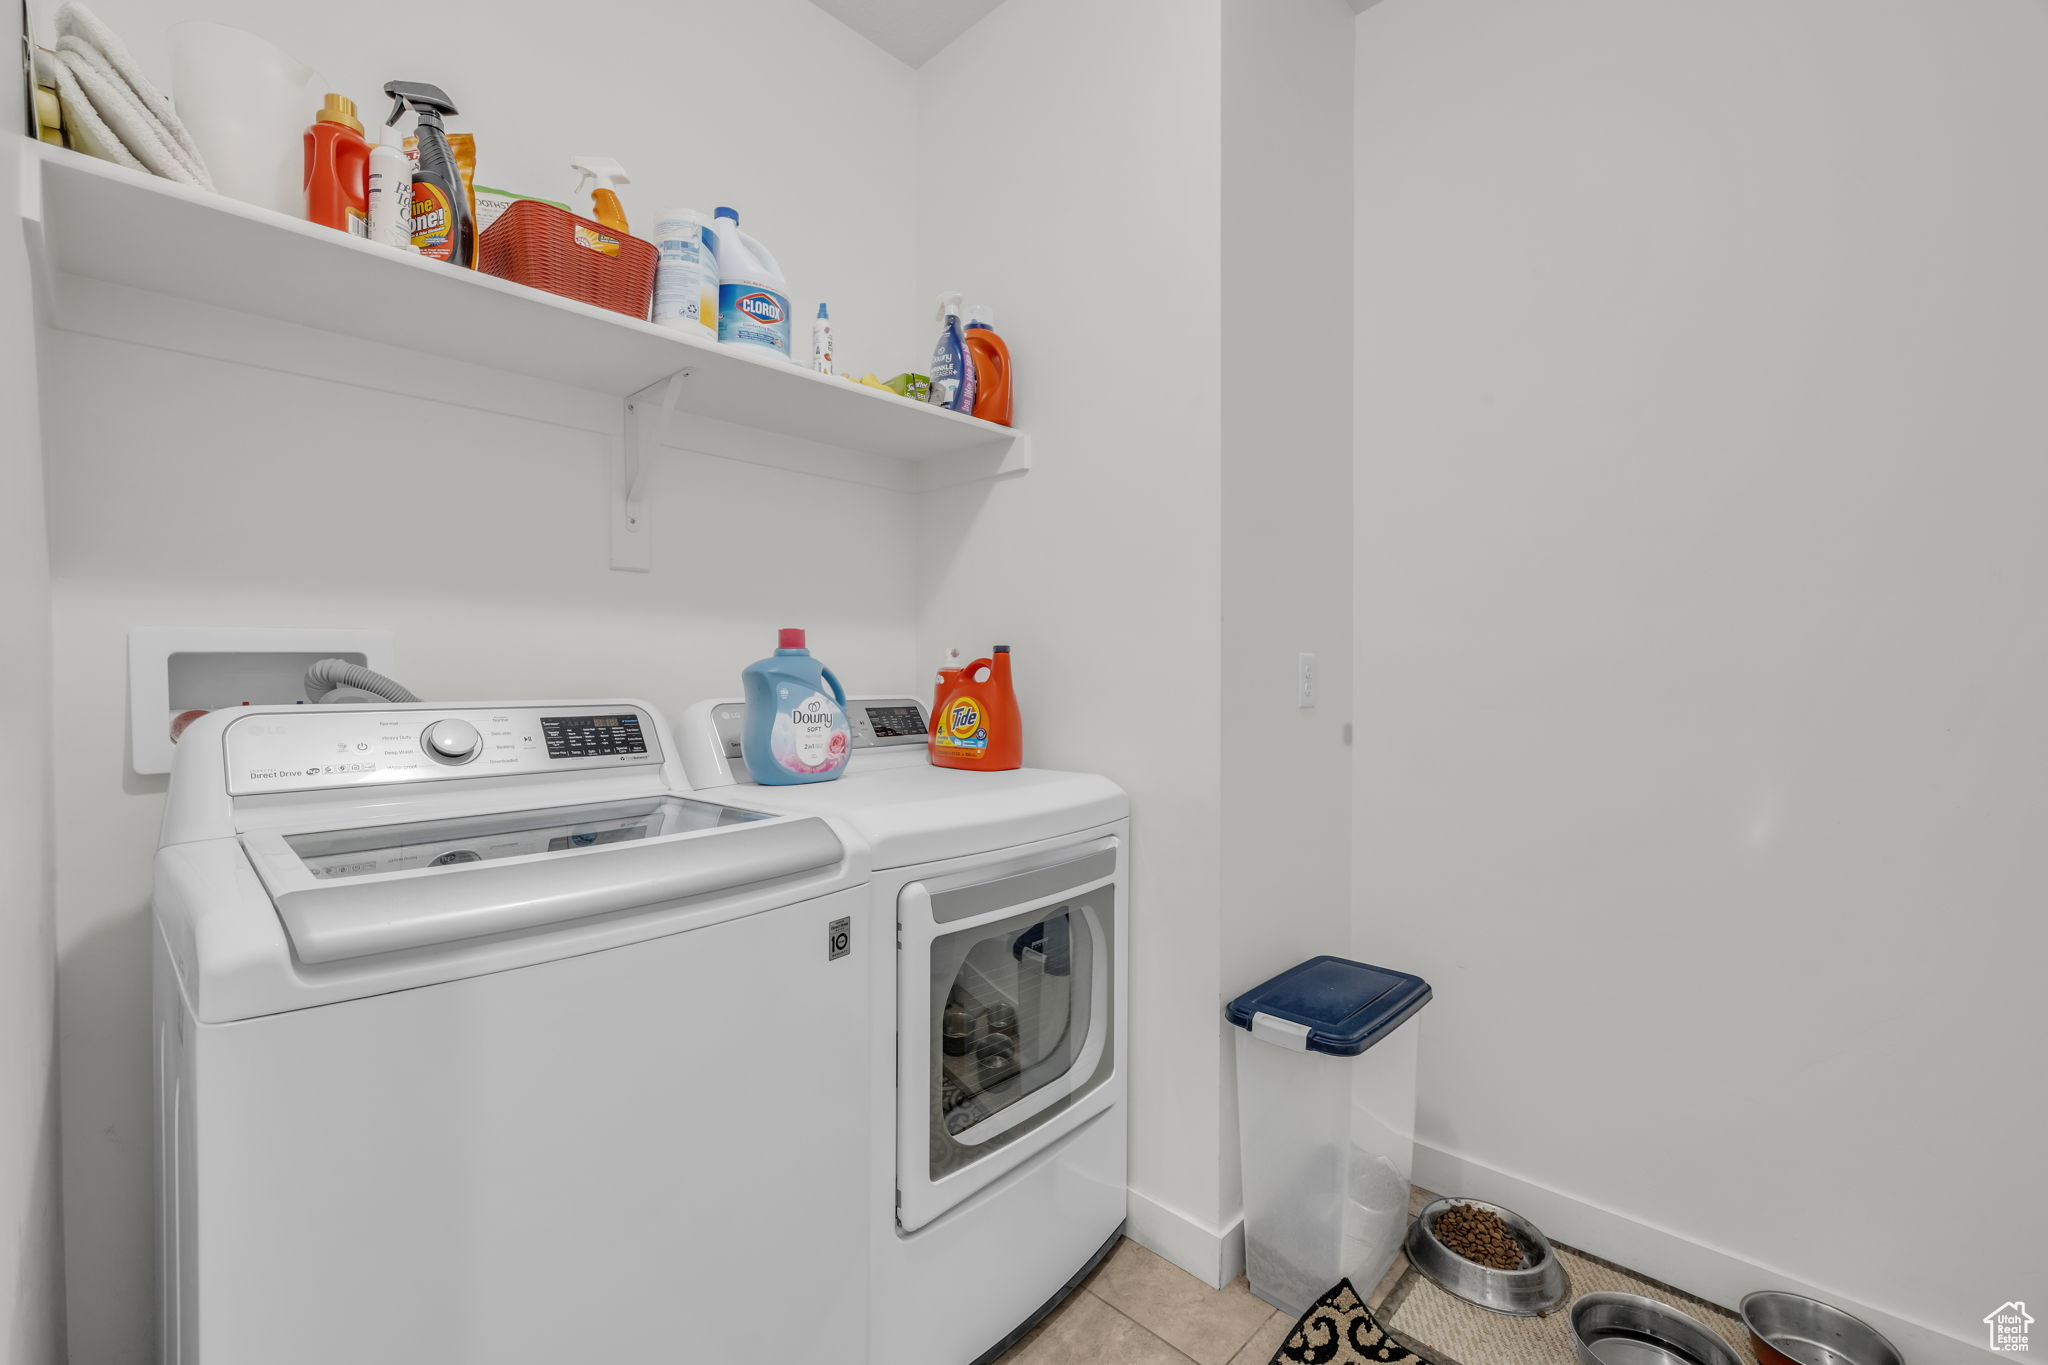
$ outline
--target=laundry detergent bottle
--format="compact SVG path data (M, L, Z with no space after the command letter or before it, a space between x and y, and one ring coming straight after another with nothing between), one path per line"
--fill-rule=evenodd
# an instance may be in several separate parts
M784 277L772 254L762 243L740 229L737 211L727 206L716 209L714 232L719 279L718 341L730 344L755 346L774 352L786 360L791 359L791 330L789 304Z
M1006 342L994 331L993 310L978 304L969 310L963 341L976 377L976 391L971 410L974 417L1007 426L1011 425L1013 408L1010 354Z
M833 673L807 651L803 629L782 628L776 653L745 668L741 674L747 710L742 736L742 758L754 781L763 785L789 785L833 780L842 774L850 757L851 739L843 689Z
M1022 723L1013 688L1009 645L997 645L991 657L976 660L966 666L940 711L930 739L930 762L936 766L993 771L1022 767Z

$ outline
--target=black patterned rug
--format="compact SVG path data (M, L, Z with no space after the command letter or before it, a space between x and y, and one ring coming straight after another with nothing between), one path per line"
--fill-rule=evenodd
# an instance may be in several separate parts
M1273 1360L1272 1365L1437 1365L1392 1336L1378 1323L1346 1278L1304 1313Z

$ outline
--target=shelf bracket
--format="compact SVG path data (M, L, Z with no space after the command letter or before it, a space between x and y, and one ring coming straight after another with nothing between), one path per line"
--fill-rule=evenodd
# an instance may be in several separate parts
M692 373L686 368L628 396L625 401L624 424L613 463L610 503L611 529L611 568L622 571L647 572L651 567L651 517L646 498L649 469L657 449L676 411L684 382Z
M42 176L44 159L39 151L27 150L20 157L19 204L27 253L33 273L33 300L40 309L42 319L52 325L57 323L58 292L45 213ZM31 142L31 150L44 144Z

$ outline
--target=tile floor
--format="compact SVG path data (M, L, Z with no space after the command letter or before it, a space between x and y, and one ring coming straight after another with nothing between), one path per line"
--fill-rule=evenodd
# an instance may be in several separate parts
M1028 1336L1000 1358L998 1365L1231 1365L1268 1365L1294 1324L1294 1317L1278 1312L1251 1294L1243 1277L1218 1291L1148 1250L1127 1239L1119 1243L1090 1278ZM1367 1302L1377 1305L1406 1269L1405 1257L1400 1258Z
M1083 1284L1030 1334L1002 1356L995 1365L1217 1365L1268 1365L1294 1324L1294 1316L1277 1311L1251 1294L1243 1275L1221 1290L1215 1289L1140 1245L1125 1238ZM1409 1267L1405 1254L1397 1254L1392 1267L1367 1297L1368 1306L1378 1308ZM1420 1187L1411 1190L1411 1216L1436 1196Z

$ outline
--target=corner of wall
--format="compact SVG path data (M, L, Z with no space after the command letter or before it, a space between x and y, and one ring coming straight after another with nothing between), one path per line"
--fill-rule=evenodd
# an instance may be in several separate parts
M0 636L11 642L7 667L0 671L0 711L21 719L0 777L0 1226L12 1240L0 1247L0 1356L23 1365L57 1365L64 1355L55 1020L54 879L51 844L49 569L39 416L36 317L29 264L19 233L8 233L0 251L0 409L9 412L13 430L0 447L0 477L10 492L0 503ZM18 221L24 114L10 94L0 126L0 219Z
M1220 1229L1132 1188L1128 1192L1126 1236L1206 1283L1220 1290L1244 1272L1245 1247L1242 1217L1235 1217Z

